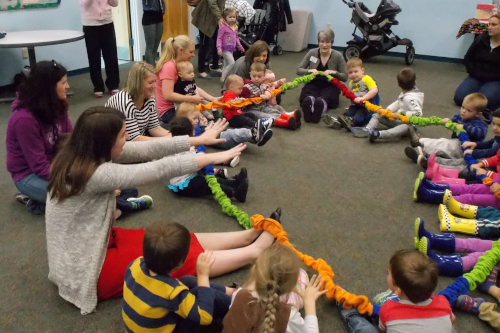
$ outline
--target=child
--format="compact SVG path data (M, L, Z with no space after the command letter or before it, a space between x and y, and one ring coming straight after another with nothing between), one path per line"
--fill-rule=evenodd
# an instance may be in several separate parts
M214 319L222 319L227 312L234 289L215 284L209 282L209 274L215 259L210 251L203 252L197 257L196 266L197 277L187 276L178 279L171 276L172 272L183 266L190 254L191 236L188 230L182 225L175 223L157 223L146 228L143 241L143 256L136 259L127 268L123 290L123 303L122 316L128 332L133 332L164 329L161 332L190 331L200 325L210 325Z
M232 108L224 107L222 108L224 116L228 121L230 126L234 128L258 128L263 125L266 129L263 135L268 135L272 136L272 130L270 129L274 122L273 118L262 118L259 122L259 118L254 113L242 113L241 108L231 107ZM227 91L223 94L222 102L226 103L229 102L234 102L240 100L240 96L244 83L242 78L235 74L233 74L226 78L225 84ZM266 134L269 130L271 134Z
M318 322L316 315L316 300L328 290L322 290L325 281L319 276L313 276L304 291L303 298L305 313L304 320L297 308L281 302L280 297L295 289L300 270L300 262L292 250L279 244L275 244L263 251L256 261L249 279L244 286L233 293L230 309L223 321L224 328L223 332L251 332L251 328L262 327L259 331L268 332L296 332L319 333Z
M274 125L294 130L300 128L302 115L299 110L295 110L294 112L282 113L277 109L266 103L262 102L263 103L250 105L243 108L243 112L248 112L254 114L259 118L274 118ZM265 102L270 99L271 95L267 90L267 86L263 84L265 77L266 65L255 61L250 68L250 74L251 80L246 80L240 96L244 98L262 97Z
M222 13L222 17L226 23L226 25L222 25L222 27L219 27L217 39L217 51L219 55L223 57L224 62L222 74L221 79L221 83L225 79L229 70L229 66L233 64L234 62L233 52L238 48L241 52L245 52L245 50L241 44L238 35L238 27L236 23L236 18L237 16L236 9L230 7L225 9Z
M480 93L473 93L466 96L464 100L459 114L454 115L451 119L447 118L442 119L443 125L450 121L458 123L457 129L464 129L469 136L470 141L474 142L484 140L488 129L488 125L491 121L490 114L486 112L487 119L483 116L488 102L485 96ZM425 156L424 153L428 155L435 154L437 156L449 158L462 158L463 155L460 143L455 133L453 133L451 139L442 138L440 139L420 138L417 134L410 138L412 147L405 147L405 155L416 163Z
M430 332L449 333L453 332L453 325L455 318L449 303L444 296L431 296L437 286L438 274L438 268L432 260L423 254L415 250L400 250L395 253L390 260L387 282L392 292L399 296L400 301L388 300L381 306L380 313L379 329L383 332L393 333L400 332L413 332L417 326L419 332Z
M364 101L369 101L375 104L379 104L378 88L375 81L369 76L365 74L365 70L361 59L354 57L348 60L346 66L349 79L349 89L357 96L353 103L344 114L338 117L338 121L343 129L344 128L350 131L352 126L362 126L366 124L371 116L371 113L366 109L362 103ZM332 117L325 114L323 121L335 129L339 129L338 125Z
M393 114L395 118L400 114L404 116L422 116L422 112L424 99L424 93L420 92L415 85L416 77L415 72L410 68L404 68L398 73L397 78L398 85L402 91L397 100L387 107ZM400 138L407 135L409 132L414 131L413 125L409 125L399 120L391 120L381 116L378 113L374 113L366 127L353 127L351 131L355 137L368 137L371 143L382 139L387 139ZM388 130L378 130L379 124Z
M277 81L275 81L275 75L271 70L267 69L265 73L265 78L263 83L267 86L267 91L271 92L273 90L278 88L283 85L286 81L286 79L281 79ZM286 110L277 103L276 97L272 97L266 102L270 105L278 110L282 113L286 113Z
M213 194L201 169L196 173L188 174L170 179L170 185L167 186L175 193L181 196L192 197L199 197ZM245 202L248 190L248 178L246 169L242 168L236 179L227 179L216 177L217 180L223 192L230 198L234 197L236 199L240 202ZM194 126L188 118L180 117L175 117L170 123L170 129L173 137L183 135L194 136ZM191 147L190 151L182 153L179 153L183 155L187 154L196 155L197 153L195 147Z
M193 65L188 61L182 61L177 63L176 62L176 66L179 78L174 85L174 92L186 96L199 96L196 83L194 79L195 75ZM215 118L212 112L207 110L202 112L202 113L207 119L212 120ZM178 108L179 103L174 103L175 108Z

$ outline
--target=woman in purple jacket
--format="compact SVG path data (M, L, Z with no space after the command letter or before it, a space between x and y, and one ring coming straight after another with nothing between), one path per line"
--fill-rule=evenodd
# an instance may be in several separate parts
M7 169L10 173L15 185L20 193L15 197L20 201L26 203L28 211L37 215L45 214L45 205L47 193L46 189L49 177L51 162L56 153L58 141L62 135L72 131L72 126L67 113L68 106L66 93L69 88L67 80L67 70L62 66L53 60L38 62L32 69L28 80L20 89L18 98L12 105L13 112L8 122L6 135Z

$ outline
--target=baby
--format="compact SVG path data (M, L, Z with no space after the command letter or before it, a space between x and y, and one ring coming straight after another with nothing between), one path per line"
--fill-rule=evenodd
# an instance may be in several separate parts
M267 91L271 92L271 91L280 87L285 83L286 83L286 79L281 79L277 81L275 81L275 75L271 70L267 69L265 73L265 75L263 83L268 87ZM278 110L282 113L286 112L284 108L280 106L277 102L276 97L272 97L266 102L274 108Z

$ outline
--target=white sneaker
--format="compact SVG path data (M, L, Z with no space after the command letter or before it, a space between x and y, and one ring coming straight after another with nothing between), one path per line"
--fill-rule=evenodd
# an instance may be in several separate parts
M369 129L365 127L353 127L352 126L351 131L355 137L360 138L368 138L370 134L370 129Z
M222 165L233 167L232 168L236 167L239 163L240 160L239 156L234 157L231 161L226 162Z

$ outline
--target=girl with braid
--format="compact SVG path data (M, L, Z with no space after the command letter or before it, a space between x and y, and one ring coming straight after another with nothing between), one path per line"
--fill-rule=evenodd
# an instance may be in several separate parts
M314 275L311 280L304 283L308 278L304 270L300 269L300 262L292 250L276 243L261 253L252 269L249 280L239 289L233 293L230 309L223 321L224 328L223 333L231 332L260 333L319 333L318 321L316 314L316 301L320 296L325 294L328 290L323 290L324 282L321 276ZM305 313L305 318L302 318L298 308L303 304L296 301L295 295L301 294Z

